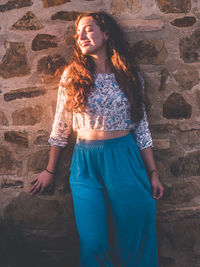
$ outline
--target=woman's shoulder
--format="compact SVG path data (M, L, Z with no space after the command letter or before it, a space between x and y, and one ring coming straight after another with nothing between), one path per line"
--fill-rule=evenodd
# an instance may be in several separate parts
M65 84L67 79L68 81L70 77L70 75L69 77L70 65L67 65L64 69L61 76L60 80L60 84Z
M69 66L66 66L63 71L61 77L61 82L64 82L66 79L68 75L69 70Z

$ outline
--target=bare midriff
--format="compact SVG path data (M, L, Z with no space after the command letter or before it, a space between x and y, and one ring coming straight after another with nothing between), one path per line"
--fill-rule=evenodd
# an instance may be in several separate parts
M94 140L99 140L110 139L120 137L127 135L130 131L121 130L111 131L103 131L91 130L87 131L79 130L77 133L77 138L81 139Z

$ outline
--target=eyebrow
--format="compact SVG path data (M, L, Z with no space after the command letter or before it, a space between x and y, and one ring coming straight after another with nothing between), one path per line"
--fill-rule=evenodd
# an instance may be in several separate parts
M95 26L91 24L87 24L83 26L83 28L89 26L90 26L94 27ZM75 30L78 32L79 30L80 29Z

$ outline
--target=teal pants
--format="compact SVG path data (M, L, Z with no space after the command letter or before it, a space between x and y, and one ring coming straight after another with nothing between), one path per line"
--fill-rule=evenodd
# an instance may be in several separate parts
M77 139L74 149L70 170L70 185L72 193L75 216L77 228L80 240L80 248L79 267L158 267L157 256L157 242L155 222L156 206L156 201L152 196L152 190L140 152L131 133L127 135L113 139L99 140L89 140Z

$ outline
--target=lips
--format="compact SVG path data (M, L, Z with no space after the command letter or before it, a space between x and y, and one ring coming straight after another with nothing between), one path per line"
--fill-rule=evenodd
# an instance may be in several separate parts
M81 46L85 46L91 42L88 41L86 42L81 43Z

